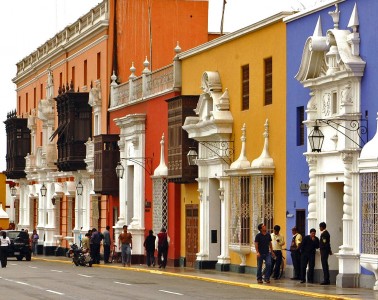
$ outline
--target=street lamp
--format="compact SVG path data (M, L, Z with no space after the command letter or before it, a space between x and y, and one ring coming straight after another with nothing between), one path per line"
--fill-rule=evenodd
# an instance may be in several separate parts
M322 145L324 140L324 136L322 132L320 130L318 125L315 125L308 137L312 152L321 152Z
M81 181L79 181L76 187L77 195L80 196L82 195L83 191L83 183L82 185Z
M194 147L191 147L187 155L188 165L191 166L196 165L196 162L198 155Z
M47 193L47 189L45 185L44 186L44 182L40 190L40 192L42 197L45 197Z
M334 118L336 119L316 119L315 124L311 132L308 137L312 152L321 152L322 145L324 140L324 134L320 131L318 123L322 123L329 126L334 129L346 138L356 145L361 148L366 143L368 134L368 128L367 119L352 120L350 119ZM348 134L347 136L346 131L351 132L356 132L359 138L359 141L363 143L361 144L353 140ZM346 125L341 124L341 120L347 123ZM365 141L364 139L362 135L365 135ZM344 131L340 130L341 127Z
M225 163L229 164L229 163L232 158L234 151L233 145L233 141L227 141L224 140L220 141L198 141L198 143L202 145L206 148L212 153L216 156L222 159ZM190 149L187 155L188 163L191 166L196 165L198 159L198 155L197 152L194 147L190 147ZM225 159L227 157L228 161Z
M17 190L15 186L12 186L10 190L11 196L14 197L16 196L17 192Z
M140 166L148 172L148 174L152 175L152 158L148 157L128 157L126 158L120 158L121 161L118 162L116 168L116 173L118 178L121 179L123 178L124 172L125 170L121 162L123 160L131 161L132 162Z
M118 178L121 179L123 178L124 172L124 168L121 162L118 162L116 168L116 173Z

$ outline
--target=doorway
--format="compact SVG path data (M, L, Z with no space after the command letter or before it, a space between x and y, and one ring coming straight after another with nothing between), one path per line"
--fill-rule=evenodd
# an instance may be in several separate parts
M219 180L214 178L209 180L209 210L208 214L209 226L209 261L217 261L218 257L221 253L221 211L220 194L219 190L220 186Z
M198 251L198 205L195 204L191 205L186 205L186 267L194 267L196 259L196 254Z

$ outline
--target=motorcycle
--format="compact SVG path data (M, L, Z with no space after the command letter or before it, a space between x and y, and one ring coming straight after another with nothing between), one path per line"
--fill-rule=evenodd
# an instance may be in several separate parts
M89 253L88 252L84 252L82 248L79 247L74 243L70 245L70 249L68 250L67 255L68 257L72 258L72 262L76 265L74 266L85 266L92 267L92 260Z

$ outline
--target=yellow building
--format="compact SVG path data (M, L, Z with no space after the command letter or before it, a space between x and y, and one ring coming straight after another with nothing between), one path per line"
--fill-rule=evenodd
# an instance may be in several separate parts
M198 142L198 156L196 162L198 169L197 183L184 185L182 189L182 236L194 236L198 245L193 259L193 247L189 247L187 240L182 240L180 255L197 268L212 268L242 272L251 272L256 265L254 240L258 223L265 223L270 232L275 224L281 225L281 234L285 234L286 212L286 77L286 27L282 20L290 13L280 13L232 33L226 35L185 52L179 54L182 66L182 95L199 95L195 117L187 117L183 127L190 137ZM198 216L197 229L193 229L196 218L192 216Z

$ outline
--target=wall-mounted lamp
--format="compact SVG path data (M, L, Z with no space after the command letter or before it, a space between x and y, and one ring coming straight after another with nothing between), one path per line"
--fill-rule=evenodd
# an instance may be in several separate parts
M368 134L368 119L353 120L337 118L333 120L327 119L316 119L315 124L311 132L308 137L312 152L321 152L322 145L324 140L324 136L319 127L318 123L322 123L327 125L331 127L337 131L348 139L356 145L361 148L366 143ZM340 127L344 129L344 130L352 132L356 132L359 138L362 145L352 139L342 131L338 128ZM349 122L349 126L344 126L338 121L344 121ZM365 135L366 141L363 139L362 135ZM363 122L366 122L366 125L362 125Z
M17 190L15 186L12 186L10 189L11 196L14 197L16 196L17 192Z
M120 162L117 163L116 170L117 177L122 180L124 173L125 170L121 162L123 160L130 161L142 167L150 175L152 175L152 161L153 159L149 157L135 157L129 158L120 158L121 161Z
M55 196L54 198L53 196L51 200L53 206L55 206L56 200Z
M294 214L291 214L288 210L286 213L286 217L289 218L295 217L294 216Z
M309 188L309 184L305 183L304 184L301 180L300 185L300 189L301 193L308 193Z
M76 187L77 195L81 196L83 192L83 183L82 185L81 181L79 181Z
M198 141L198 143L202 145L209 150L216 156L220 158L227 164L229 164L232 159L234 151L233 145L233 141L225 141L221 140L223 141ZM194 147L190 147L190 149L187 155L188 162L189 166L196 165L196 161L199 159L198 156L197 152Z
M40 187L40 192L42 197L45 197L47 193L47 189L45 185L44 186L44 182L41 188Z

